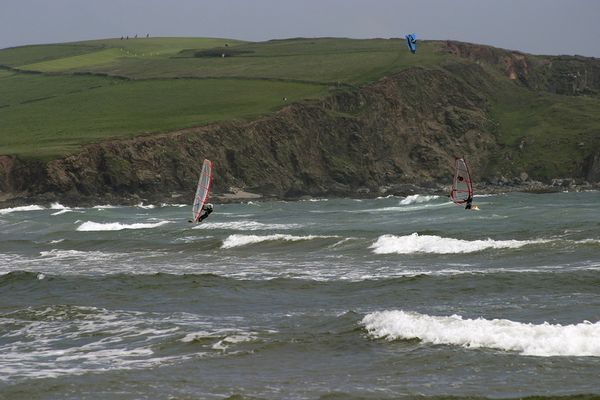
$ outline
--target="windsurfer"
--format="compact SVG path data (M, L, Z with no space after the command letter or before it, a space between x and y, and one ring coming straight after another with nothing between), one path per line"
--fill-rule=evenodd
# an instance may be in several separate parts
M211 214L213 210L213 205L210 203L206 203L202 208L202 212L199 217L197 221L199 223L203 221L205 219Z
M472 200L474 199L470 195L466 201L465 210L469 210L478 211L480 210L478 206L474 204L472 204Z
M472 203L473 199L472 196L469 196L466 201L465 209L468 210L472 209Z

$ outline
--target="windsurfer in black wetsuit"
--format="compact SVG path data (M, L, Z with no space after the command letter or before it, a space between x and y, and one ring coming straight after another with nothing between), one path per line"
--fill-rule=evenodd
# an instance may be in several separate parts
M213 210L213 205L210 203L206 203L202 208L202 212L197 221L197 223L199 223L203 221L205 219L211 214Z
M469 196L466 201L466 204L465 209L467 210L471 210L472 208L472 203L473 199L472 196Z
M201 222L209 216L213 211L213 205L210 203L206 203L208 204L203 205L201 214L200 215L196 221L189 220L188 222L193 223L191 222L199 223Z

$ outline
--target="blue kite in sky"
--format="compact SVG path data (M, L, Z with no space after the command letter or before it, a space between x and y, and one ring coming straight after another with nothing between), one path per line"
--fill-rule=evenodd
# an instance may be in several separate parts
M413 33L405 36L409 50L414 54L416 53L416 35L417 34Z

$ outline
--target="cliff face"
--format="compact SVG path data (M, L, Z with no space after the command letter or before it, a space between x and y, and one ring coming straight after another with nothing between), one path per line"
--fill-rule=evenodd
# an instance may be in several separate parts
M486 79L485 71L474 64L467 67L439 69L409 69L360 89L339 91L322 100L295 104L251 122L233 122L183 130L167 134L88 145L78 154L50 162L44 166L5 157L0 182L2 192L72 202L87 198L119 199L135 194L163 199L174 193L190 193L195 186L203 158L210 158L214 164L214 190L225 193L231 186L273 196L322 195L332 194L346 195L362 191L376 191L386 186L404 183L449 182L454 155L467 155L476 174L485 169L489 154L495 147L486 99L482 92Z
M600 59L580 57L554 56L536 56L513 51L486 46L452 41L447 41L444 46L448 52L462 58L478 63L482 63L494 66L508 78L521 84L530 89L541 90L563 95L600 95Z
M581 117L559 112L561 128L568 132L576 118L589 120L595 109L600 88L600 60L574 57L540 57L489 47L456 42L444 42L439 49L453 55L438 67L407 69L361 88L339 89L323 99L293 104L253 121L234 121L127 140L111 141L85 146L79 153L45 163L0 155L0 199L58 200L68 203L87 201L123 201L134 196L166 200L175 195L193 193L203 158L209 158L215 163L213 190L223 193L239 188L269 196L340 195L393 192L402 184L432 185L450 183L454 156L466 156L477 181L504 182L526 177L551 181L552 176L536 176L536 171L545 171L534 163L558 163L551 156L570 148L568 163L554 170L566 174L555 178L576 178L600 182L600 162L595 120L579 129L573 137L552 138L545 142L538 138L540 153L528 164L516 164L508 154L524 151L529 120L525 118L526 126L512 127L522 138L514 144L501 137L497 115L493 109L499 90L510 91L514 82L520 91L510 97L515 104L507 113L521 112L524 106L531 112L540 112L536 101L519 103L524 92L537 97L547 92L570 96L582 95L589 112Z

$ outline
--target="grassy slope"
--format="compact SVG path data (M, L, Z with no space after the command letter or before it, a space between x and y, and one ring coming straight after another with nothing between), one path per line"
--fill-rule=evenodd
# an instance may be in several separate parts
M37 96L54 93L54 97L23 103L17 102L28 95L19 90L23 75L10 78L0 78L0 86L11 89L13 103L8 107L0 108L0 131L11 133L0 137L0 147L4 153L50 158L56 155L75 150L81 144L117 137L127 137L146 132L157 132L235 118L253 117L284 104L283 97L288 97L289 102L321 94L324 86L286 82L246 80L158 80L126 81L94 77L25 77L43 81L37 84L40 92L31 94Z
M127 40L111 39L59 45L28 46L0 51L0 63L19 70L44 74L26 74L0 70L0 129L4 134L0 135L0 154L17 154L30 157L52 158L74 151L82 144L118 137L130 137L141 133L165 131L229 119L252 117L275 110L288 102L322 96L328 93L327 83L360 84L417 63L433 64L437 57L431 44L421 45L420 61L406 52L402 40L307 39L250 43L225 39L173 38L140 38ZM244 56L199 58L193 56L196 51L215 47L245 50ZM170 79L183 77L199 79Z
M398 40L382 40L321 39L317 40L296 40L241 44L229 48L246 52L234 57L193 57L193 52L184 52L175 57L148 57L142 62L130 57L117 60L112 64L90 68L89 71L118 75L124 74L129 77L140 78L173 77L179 76L194 77L231 77L264 78L309 81L315 82L359 84L378 79L387 73L416 65L432 65L441 61L441 57L435 55L433 44L423 44L420 49L418 59L404 50L404 43Z
M573 97L561 96L548 93L537 93L505 83L500 89L493 104L494 117L499 123L497 135L504 149L498 156L496 164L504 164L503 172L513 176L527 170L531 176L546 178L577 175L581 171L582 161L600 148L600 99L595 97Z
M19 69L30 71L51 72L77 72L94 70L104 72L103 67L109 72L111 66L118 65L122 62L129 59L136 63L144 62L157 59L166 59L188 48L203 49L224 45L224 43L239 44L245 42L208 38L142 38L125 40L114 39L90 41L75 43L72 47L79 47L81 52L72 51L68 55L57 57L51 57L46 60L39 61L35 59L28 60L24 59L18 65ZM128 76L126 67L123 71L117 67L120 76ZM93 51L86 50L93 47Z
M25 65L31 63L41 62L56 59L93 52L100 50L103 46L91 44L52 44L48 45L36 45L11 48L4 49L0 51L0 65L4 65L14 67Z
M403 40L307 39L292 39L253 43L224 39L186 38L142 38L126 40L112 39L54 45L29 46L0 50L0 64L23 70L41 72L45 74L22 74L0 69L0 154L13 154L49 158L75 151L79 145L112 137L130 137L140 133L164 131L229 119L251 117L281 108L285 96L291 101L326 95L330 84L361 85L402 69L414 66L434 67L444 62L450 56L437 54L437 43L421 43L416 56L407 52ZM548 177L573 173L580 166L572 160L580 160L599 145L600 117L600 100L596 98L568 97L528 91L498 75L492 103L493 117L499 122L497 136L504 149L496 161L510 174L525 170ZM236 52L232 57L195 57L195 52L206 49ZM82 72L108 76L73 75ZM124 81L110 76L129 78ZM199 79L171 79L182 77Z

